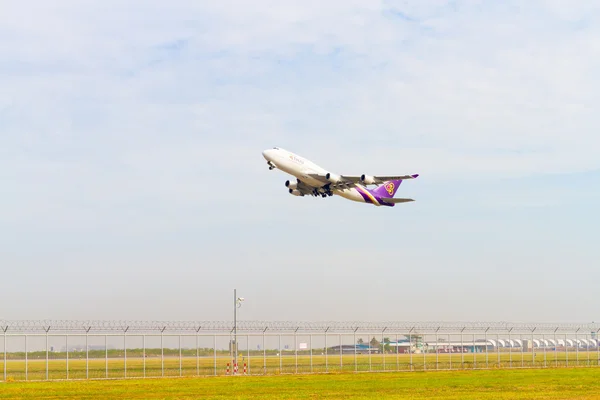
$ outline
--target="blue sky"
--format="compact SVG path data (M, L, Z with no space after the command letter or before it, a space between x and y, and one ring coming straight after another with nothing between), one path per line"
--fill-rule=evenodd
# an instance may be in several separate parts
M239 318L279 320L441 320L590 321L596 319L596 230L599 222L600 174L598 122L600 53L598 10L589 2L413 1L253 1L88 1L60 1L44 3L25 1L2 6L0 17L0 226L0 302L4 319L230 319L232 288L247 299ZM416 198L417 202L383 210L338 199L294 198L287 193L284 173L268 170L260 152L275 145L292 150L339 174L422 174L417 180L403 183L396 196Z

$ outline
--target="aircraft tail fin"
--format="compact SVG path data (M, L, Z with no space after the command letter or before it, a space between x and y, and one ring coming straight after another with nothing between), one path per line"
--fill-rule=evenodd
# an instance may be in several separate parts
M403 180L391 180L385 182L377 188L371 191L381 198L392 198L395 194Z

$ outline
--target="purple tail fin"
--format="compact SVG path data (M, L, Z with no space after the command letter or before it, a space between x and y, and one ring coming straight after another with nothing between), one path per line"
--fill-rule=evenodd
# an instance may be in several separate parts
M372 191L375 194L381 198L392 198L395 194L403 180L390 180L392 181L387 181Z

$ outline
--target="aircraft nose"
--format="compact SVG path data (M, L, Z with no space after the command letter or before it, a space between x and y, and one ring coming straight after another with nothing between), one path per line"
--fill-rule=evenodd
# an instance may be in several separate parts
M270 151L268 148L266 151L265 149L262 153L263 157L268 160L269 159L269 155Z

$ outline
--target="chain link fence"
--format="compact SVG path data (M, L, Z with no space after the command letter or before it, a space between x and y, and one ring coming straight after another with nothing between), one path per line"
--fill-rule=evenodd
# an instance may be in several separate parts
M376 372L479 369L567 367L592 367L600 365L599 324L549 324L398 322L286 322L240 321L235 328L231 322L183 321L0 321L0 379L4 381L26 381L80 379L117 379L150 377L227 376L356 372Z

